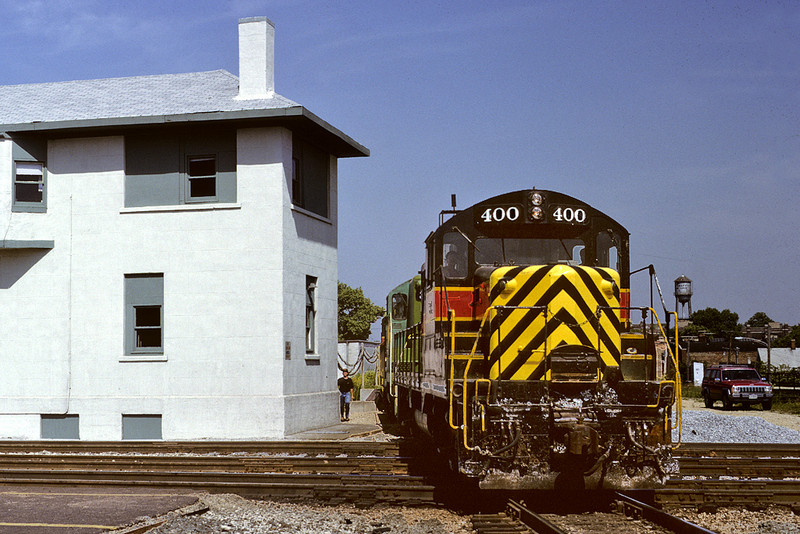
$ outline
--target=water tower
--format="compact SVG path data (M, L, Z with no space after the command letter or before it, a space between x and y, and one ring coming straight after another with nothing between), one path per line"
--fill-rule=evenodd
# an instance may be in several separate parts
M692 280L683 275L674 280L674 293L676 300L675 307L677 311L679 302L681 306L681 311L678 312L678 319L689 319L692 313L691 301L692 293ZM688 303L688 315L682 312Z

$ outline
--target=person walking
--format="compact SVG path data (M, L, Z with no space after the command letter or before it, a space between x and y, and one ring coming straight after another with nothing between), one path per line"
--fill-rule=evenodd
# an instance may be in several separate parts
M340 395L340 419L342 422L349 421L349 415L350 403L353 395L354 385L352 380L349 376L349 372L344 369L342 377L338 379L337 384Z

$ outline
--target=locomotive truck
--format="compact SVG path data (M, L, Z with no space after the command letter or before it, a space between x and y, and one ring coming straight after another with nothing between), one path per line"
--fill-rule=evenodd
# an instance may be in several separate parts
M421 271L389 292L378 376L385 405L399 419L422 431L455 471L480 483L481 488L634 487L658 485L676 465L671 456L672 409L680 386L677 363L653 308L630 306L629 232L618 222L584 202L558 192L534 189L501 194L462 210L450 209L441 213L438 227L425 240L426 255Z

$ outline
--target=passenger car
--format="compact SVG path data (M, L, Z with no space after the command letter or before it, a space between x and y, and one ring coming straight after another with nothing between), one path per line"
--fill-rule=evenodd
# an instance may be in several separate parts
M748 366L724 364L710 366L706 369L702 384L702 394L706 408L711 408L717 400L721 401L724 409L731 409L734 403L740 403L746 406L760 403L765 411L772 408L773 387L762 378L756 370Z

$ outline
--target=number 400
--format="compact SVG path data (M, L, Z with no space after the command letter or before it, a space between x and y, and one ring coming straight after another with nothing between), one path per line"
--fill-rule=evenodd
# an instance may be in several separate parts
M481 219L485 222L500 222L505 220L510 221L515 221L519 218L520 214L519 208L512 206L507 208L499 207L486 209L481 215Z

